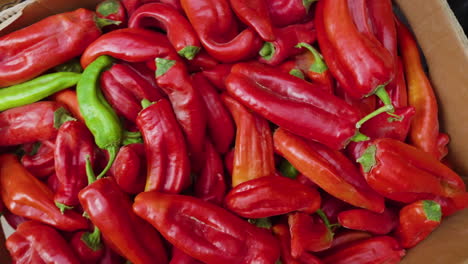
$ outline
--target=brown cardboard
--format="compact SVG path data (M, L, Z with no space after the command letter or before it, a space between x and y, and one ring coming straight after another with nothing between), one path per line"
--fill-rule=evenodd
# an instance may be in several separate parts
M463 162L468 159L468 111L467 103L468 99L468 41L450 9L446 1L434 0L393 0L402 9L412 28L425 55L429 67L430 77L439 100L441 123L441 130L449 134L451 138L449 159L457 172L468 177L468 163ZM408 252L402 263L409 264L429 263L434 264L457 264L468 263L468 209L445 219L441 226L430 237ZM39 0L24 9L23 14L12 24L0 31L0 36L7 33L30 24L50 14L73 10L78 7L93 7L99 0ZM11 263L4 247L0 246L0 263ZM0 245L4 245L3 240L3 233L0 226Z

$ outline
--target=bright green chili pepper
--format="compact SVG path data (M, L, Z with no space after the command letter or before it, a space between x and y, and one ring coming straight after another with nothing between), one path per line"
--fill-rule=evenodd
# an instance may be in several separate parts
M99 87L99 81L101 72L110 67L113 62L112 58L108 56L100 56L93 62L87 66L82 75L81 79L77 85L77 97L80 109L87 126L93 135L95 139L96 144L99 148L107 150L109 154L109 161L103 171L99 174L97 178L102 178L110 168L116 156L122 141L122 128L119 118L115 112L105 99Z
M0 111L33 103L45 98L57 92L75 85L80 80L81 74L70 72L58 72L40 76L23 83L0 89Z

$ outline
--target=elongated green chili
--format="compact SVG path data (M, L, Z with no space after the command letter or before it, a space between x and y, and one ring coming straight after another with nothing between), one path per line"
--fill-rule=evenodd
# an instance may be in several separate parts
M57 92L75 85L80 80L81 74L70 72L58 72L40 76L36 78L23 83L0 89L0 111L33 103L45 98Z
M109 155L109 161L103 171L98 175L98 179L104 176L110 168L116 156L122 140L122 129L120 121L117 115L110 105L106 101L99 87L99 78L102 71L111 66L113 59L108 56L100 56L95 61L88 65L84 71L80 80L77 85L77 97L80 109L87 126L93 135L95 139L96 144L99 148L107 150Z

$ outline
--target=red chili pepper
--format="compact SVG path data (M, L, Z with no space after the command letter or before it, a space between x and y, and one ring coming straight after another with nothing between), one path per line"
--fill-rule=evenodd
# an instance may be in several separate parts
M77 99L76 91L67 89L56 93L52 96L53 101L55 101L59 103L64 105L68 111L70 111L73 116L74 117L83 122L84 122L84 118L83 118L79 109L79 107Z
M275 170L273 146L271 131L268 122L264 119L249 111L238 102L230 97L223 95L222 98L225 104L232 114L237 127L235 145L232 178L232 186L234 187L243 182L273 174Z
M181 0L181 5L184 10L186 15L194 28L203 46L208 53L216 59L223 62L231 62L245 60L254 57L262 45L260 36L259 38L254 30L248 28L239 33L237 22L232 12L228 0Z
M8 86L27 81L39 75L47 70L65 62L81 54L87 46L102 34L98 26L95 13L85 9L81 8L73 11L50 16L29 26L6 35L0 38L0 83L0 87ZM44 53L49 53L45 57Z
M411 144L437 158L440 159L446 154L444 148L448 140L447 135L439 133L438 107L436 98L431 84L421 64L421 60L417 43L409 30L401 22L397 22L398 41L398 45L402 58L407 83L408 95L408 103L415 108L416 112L410 128L409 137ZM446 138L440 141L440 137Z
M290 212L297 211L308 213L314 213L320 206L321 199L317 190L303 185L294 180L284 177L283 176L267 176L247 181L240 184L230 190L225 199L225 207L236 214L246 218L261 218L285 214Z
M417 148L397 140L386 138L382 138L371 141L367 148L357 161L361 164L361 168L368 183L372 188L387 198L398 201L409 203L435 195L451 198L455 198L466 193L464 182L459 175L436 159L436 158Z
M146 176L146 160L145 149L144 144L134 143L121 147L113 164L109 172L114 178L116 182L123 191L130 194L137 194L143 191L145 186Z
M202 264L201 262L184 253L184 252L180 250L175 247L173 247L172 250L172 257L170 262L168 263L171 264Z
M190 183L190 165L184 138L168 100L163 99L152 104L145 108L140 112L136 121L144 139L147 162L147 175L145 191L155 190L173 193L178 193L185 189Z
M318 215L312 215L314 216L299 212L288 214L288 222L291 235L291 254L294 258L298 258L306 251L311 251L316 252L325 250L331 247L334 234L326 224L322 221Z
M394 114L399 117L394 117L384 113L378 115L364 124L361 129L362 133L368 136L372 139L379 138L391 138L402 141L405 141L406 138L410 129L411 122L415 113L414 107L404 107L400 108L396 108Z
M0 113L0 130L2 133L2 137L0 137L0 146L6 146L17 145L52 139L57 135L57 130L54 126L54 112L62 106L58 103L47 101L42 101L10 109L9 109Z
M132 209L132 204L129 198L111 178L102 178L89 185L79 193L79 200L85 211L93 223L100 231L105 240L110 244L113 249L133 263L137 264L150 263L168 263L166 253L159 235L151 226L136 215Z
M230 0L231 7L239 19L248 26L256 31L261 38L265 41L274 41L276 38L275 29L270 18L269 13L268 6L266 0Z
M208 80L202 73L197 73L192 76L193 85L199 92L205 104L207 111L207 125L208 133L217 151L222 154L228 151L230 146L231 145L235 135L235 126L231 115L222 102L220 96Z
M96 264L101 260L104 254L104 246L100 243L96 248L92 248L86 243L87 232L83 231L79 231L74 233L70 241L70 244L73 250L80 261L82 263Z
M194 72L199 72L207 69L211 69L219 65L222 65L214 58L208 54L205 50L201 50L197 55L196 57L191 60L187 60L188 68L189 72L193 73Z
M201 45L197 35L192 26L183 15L170 5L162 3L149 3L141 6L133 12L129 20L129 28L135 28L154 27L159 28L167 32L168 39L179 55L189 60L193 59L201 49Z
M206 140L205 153L205 163L201 172L199 176L196 180L194 186L195 196L203 200L211 202L217 204L222 204L223 201L226 194L227 185L224 176L224 168L222 160L219 153L216 150L212 143L208 140Z
M379 236L371 238L357 241L353 243L346 244L342 247L338 247L322 259L325 264L357 264L370 263L399 263L405 254L405 250L403 250L395 239L389 236Z
M295 46L301 43L306 43L310 44L316 40L316 35L313 20L304 24L298 24L292 25L282 28L277 29L277 36L275 40L269 42L265 42L259 53L260 56L259 61L266 64L273 65L278 65L286 59L290 57L301 53L301 49Z
M0 191L2 199L8 209L14 214L45 223L50 225L58 229L66 231L71 231L88 228L88 224L85 218L73 211L68 211L61 213L54 203L54 194L46 185L33 176L25 169L14 155L8 154L4 154L0 156Z
M307 19L309 10L311 5L316 0L266 0L267 5L269 10L269 14L274 25L278 27L282 27L302 22Z
M387 208L383 213L378 213L363 209L355 209L343 211L338 214L338 223L342 226L349 229L365 231L378 235L384 235L389 233L396 227L397 223L397 216L391 209Z
M347 230L346 231L338 233L335 235L331 246L330 249L333 249L337 247L342 247L347 244L361 240L370 238L373 236L369 233L361 231Z
M275 150L288 160L294 167L318 185L328 193L339 199L356 206L377 212L384 212L384 199L374 191L367 185L357 169L344 155L337 151L330 150L318 144L312 144L280 128L275 131L273 137Z
M209 69L203 70L203 74L208 78L210 82L218 88L218 91L224 91L226 90L225 81L227 77L231 71L233 65L232 64L228 64L222 63L224 64L219 64L214 67Z
M274 263L279 257L279 245L275 238L265 229L259 228L239 218L222 208L208 202L188 196L150 192L144 192L136 196L133 208L135 213L150 223L174 246L191 256L205 263L235 263L244 264L257 262L262 263Z
M21 162L26 169L32 174L39 179L43 179L55 172L54 161L54 154L55 144L50 140L46 140L38 143L41 145L38 147L37 152L33 156L27 153L21 158Z
M98 17L108 19L115 21L115 24L110 25L104 28L106 30L114 30L119 28L123 28L127 27L127 21L128 19L125 8L123 4L120 0L104 0L97 5L95 10Z
M32 221L28 221L19 225L17 230L6 240L6 246L15 264L16 263L62 263L79 264L80 262L68 244L58 231L47 225Z

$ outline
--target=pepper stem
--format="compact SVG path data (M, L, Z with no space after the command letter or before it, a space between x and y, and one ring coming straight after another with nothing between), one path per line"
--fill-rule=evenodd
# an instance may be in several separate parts
M147 99L142 99L141 104L142 108L144 109L148 107L153 103Z
M376 163L376 157L375 159L377 148L375 145L372 145L368 147L361 156L356 161L361 164L362 168L365 173L369 172Z
M359 129L364 123L378 115L382 113L388 112L394 110L393 105L385 105L381 107L380 107L364 117L356 123L356 128Z
M282 160L282 161L279 166L279 169L282 175L289 178L294 179L296 178L299 173L299 172L291 163L286 160Z
M424 200L422 201L423 209L427 219L433 221L440 222L442 217L441 206L437 202L430 200Z
M59 208L60 211L63 215L66 210L70 210L74 208L73 206L68 206L64 204L59 202L55 202L56 207Z
M117 21L109 19L97 17L96 16L95 21L97 26L102 29L103 27L111 25L120 25L121 23L121 21Z
M274 45L270 42L265 42L259 52L259 54L262 58L266 60L269 60L273 57L275 53L275 49Z
M303 5L305 9L306 13L308 13L310 9L310 7L312 4L313 3L319 0L302 0Z
M86 172L88 181L88 185L92 184L95 180L96 182L96 177L93 170L91 163L90 158L88 155L86 158Z
M388 93L385 88L386 84L382 84L384 85L378 85L374 93L384 104L385 105L391 105L392 107L392 111L391 111L392 113L394 109L392 104L391 99Z
M178 54L182 57L187 59L190 60L194 59L194 58L198 53L200 51L200 47L194 46L187 46L182 49L183 50L178 51Z
M369 140L369 137L364 134L360 133L362 132L357 131L356 133L351 139L352 142L360 142Z
M112 146L105 149L108 151L109 156L109 160L106 166L103 170L97 177L97 179L104 177L104 176L108 171L111 167L117 155L118 149L120 149L116 146Z
M311 71L317 73L321 73L325 72L328 68L323 59L321 54L313 47L310 44L302 42L294 46L297 48L305 48L310 51L313 55L314 57L314 61L311 65L309 69Z
M81 239L88 247L94 251L98 251L98 250L102 249L101 237L101 233L97 226L94 226L94 230L92 233L88 232L84 233L81 237Z

